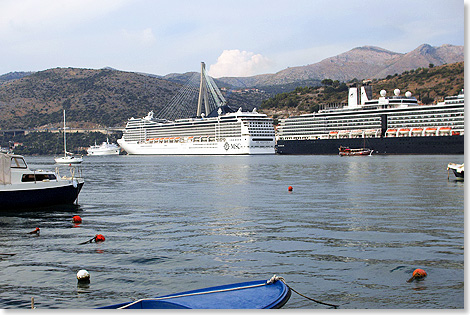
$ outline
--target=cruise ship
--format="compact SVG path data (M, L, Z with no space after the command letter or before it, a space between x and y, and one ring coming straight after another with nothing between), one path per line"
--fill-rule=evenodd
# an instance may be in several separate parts
M129 154L142 155L241 155L264 154L275 154L275 132L272 118L257 112L256 108L251 111L234 110L229 107L214 82L206 73L204 63L201 65L201 81L196 115L192 118L177 119L173 120L155 117L152 111L144 118L129 118L122 137L118 142L119 146ZM215 101L212 109L208 99L210 94Z
M417 100L408 90L403 97L399 89L394 90L393 96L387 97L387 91L381 90L379 99L372 99L372 87L366 83L359 87L355 86L349 87L348 105L341 108L320 110L319 112L281 119L277 131L277 154L338 154L338 147L360 148L366 147L378 154L464 154L464 96L463 89L458 96L445 97L444 102L431 105L420 105Z

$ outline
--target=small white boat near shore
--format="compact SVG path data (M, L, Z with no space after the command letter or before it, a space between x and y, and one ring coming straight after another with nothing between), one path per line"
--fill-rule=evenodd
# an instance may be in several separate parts
M111 143L109 143L109 139L107 137L106 142L102 142L99 146L95 143L95 145L91 146L87 149L87 155L89 156L93 156L114 155L119 155L120 153L120 148L117 144Z
M449 170L452 170L457 179L459 179L463 180L464 178L464 163L460 164L453 163L449 163L447 167L448 173L448 179L449 177Z

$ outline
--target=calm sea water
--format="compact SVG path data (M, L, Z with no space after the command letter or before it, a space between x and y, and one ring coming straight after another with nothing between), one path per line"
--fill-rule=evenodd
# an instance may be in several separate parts
M33 296L36 308L89 308L222 284L269 278L274 274L283 276L291 287L307 296L345 308L395 309L400 308L464 308L464 184L451 174L448 181L446 167L449 162L463 163L463 155L443 156L381 156L359 157L319 156L134 156L86 157L82 167L86 182L80 195L78 207L59 207L48 211L1 214L0 219L0 253L14 253L14 256L0 255L0 308L29 308ZM284 308L328 308L294 294ZM53 157L27 157L31 168L54 169ZM92 276L90 285L77 285L76 274L79 269L87 269ZM407 282L415 268L423 268L429 276L420 282ZM92 238L97 233L107 237L104 243L79 244ZM72 215L80 215L84 222L78 226L72 223ZM41 229L40 237L27 234L37 227Z

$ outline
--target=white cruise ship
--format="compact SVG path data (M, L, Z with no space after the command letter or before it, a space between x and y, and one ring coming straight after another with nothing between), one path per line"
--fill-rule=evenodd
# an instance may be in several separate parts
M354 148L366 146L378 153L389 154L464 154L464 96L463 91L457 96L446 97L444 102L431 105L419 105L417 99L413 97L410 92L406 92L404 97L400 95L400 90L396 89L393 97L386 97L386 91L382 90L378 99L372 99L371 85L364 85L360 89L352 86L349 90L348 106L343 108L322 110L317 113L309 114L282 119L277 129L277 153L284 154L337 154L339 146Z
M152 111L145 118L133 118L129 119L122 137L118 142L121 148L129 154L172 155L240 155L263 154L275 154L275 134L273 120L264 114L259 113L255 110L248 112L240 110L234 111L227 106L224 98L211 78L206 74L204 63L202 63L201 72L201 80L196 118L191 118L172 120L155 118ZM208 100L208 91L215 100L216 107L211 110Z

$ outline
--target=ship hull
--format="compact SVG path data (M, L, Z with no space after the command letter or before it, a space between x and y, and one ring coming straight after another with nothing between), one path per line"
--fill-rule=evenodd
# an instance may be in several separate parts
M303 140L277 140L277 154L309 154L313 155L328 154L338 154L338 149L340 146L354 148L366 147L374 151L374 154L464 154L464 136L431 136L399 137L366 138L365 143L363 138L327 139Z
M118 143L129 155L256 155L275 154L274 139L262 141L256 141L248 139L228 139L224 141L209 141L178 143L145 143L129 142L119 139Z
M73 183L59 184L55 182L45 183L38 184L43 187L37 189L23 188L24 184L20 184L21 187L17 189L8 187L11 185L6 185L8 189L0 190L0 210L28 209L33 208L44 207L67 204L72 204L78 197L84 183L82 180L77 181Z
M86 155L91 156L96 156L113 155L118 155L120 154L120 150L118 147L118 149L100 150L94 150L86 151L89 153Z

